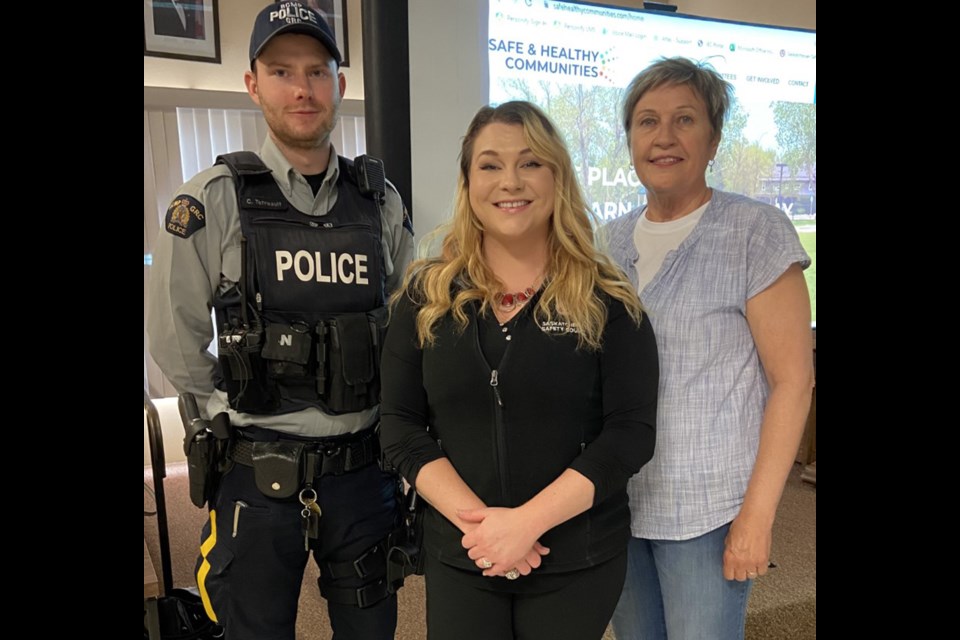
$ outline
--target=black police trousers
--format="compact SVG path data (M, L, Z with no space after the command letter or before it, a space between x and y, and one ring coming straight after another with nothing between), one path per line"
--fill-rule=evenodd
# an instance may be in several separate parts
M201 555L197 564L197 583L208 615L225 627L226 640L293 640L302 578L308 556L301 514L303 507L296 496L283 501L266 497L255 486L253 468L236 463L222 479L210 517L202 532ZM336 578L323 575L324 563L353 561L386 537L396 524L396 477L382 472L375 463L342 475L327 475L314 484L322 512L317 540L310 540L310 548L321 570L320 583L326 588L356 589L371 581L354 575ZM393 640L396 626L397 602L395 593L369 607L327 602L334 640Z

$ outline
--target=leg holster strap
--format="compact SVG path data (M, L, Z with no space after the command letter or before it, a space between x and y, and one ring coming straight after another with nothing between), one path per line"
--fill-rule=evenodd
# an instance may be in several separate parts
M375 604L395 593L395 589L391 589L385 577L359 588L346 588L325 586L322 581L318 579L321 595L330 602L348 605L354 605L360 608L365 608Z
M334 562L320 562L321 572L330 579L340 579L348 577L355 577L364 578L381 572L386 565L386 541L381 541L366 551L358 558L352 561Z

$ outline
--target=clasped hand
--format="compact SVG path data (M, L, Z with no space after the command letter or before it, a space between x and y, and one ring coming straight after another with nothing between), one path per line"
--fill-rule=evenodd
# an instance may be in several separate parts
M467 550L467 554L483 571L484 577L504 576L514 568L524 577L541 565L542 557L548 554L550 550L539 543L538 539L543 532L534 531L518 509L495 507L477 509L460 510L456 513L463 521L477 525L462 537L462 546Z

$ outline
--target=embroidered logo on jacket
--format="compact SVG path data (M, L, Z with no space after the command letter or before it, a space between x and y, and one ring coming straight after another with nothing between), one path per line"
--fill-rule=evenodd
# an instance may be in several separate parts
M538 323L542 331L549 334L563 334L570 333L575 334L579 333L578 327L573 323L563 320L551 320Z
M181 194L175 197L168 209L165 220L165 227L168 232L179 237L186 238L205 226L205 211L203 205L193 197Z

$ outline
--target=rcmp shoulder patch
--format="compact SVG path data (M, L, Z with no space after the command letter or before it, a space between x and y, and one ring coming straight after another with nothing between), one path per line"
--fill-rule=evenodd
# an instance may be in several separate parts
M175 197L168 209L165 219L165 227L168 233L184 238L188 238L194 233L205 226L205 210L203 205L197 200L191 196L182 194Z

